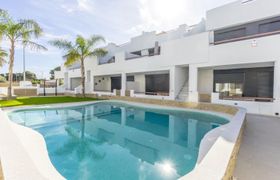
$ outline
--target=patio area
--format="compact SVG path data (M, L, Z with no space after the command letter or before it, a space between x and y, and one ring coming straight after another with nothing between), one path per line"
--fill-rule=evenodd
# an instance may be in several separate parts
M279 154L280 146L280 130L280 118L249 114L247 116L247 120L244 132L244 134L239 153L238 155L236 168L234 174L237 180L254 180L256 179L263 180L267 179L272 180L278 180L280 175L280 152Z

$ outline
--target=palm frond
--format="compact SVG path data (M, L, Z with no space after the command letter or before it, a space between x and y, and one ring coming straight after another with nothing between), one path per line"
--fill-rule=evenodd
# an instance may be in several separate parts
M8 62L5 60L5 56L6 57L9 55L6 53L7 52L1 49L0 50L0 67L1 67L6 63Z
M22 41L22 44L27 47L28 47L32 50L43 50L47 51L48 49L44 46L32 41L27 40L23 40L25 41Z
M8 23L6 22L11 21L11 18L6 10L0 9L0 22L4 23Z
M97 45L99 43L105 42L105 41L104 37L97 35L92 35L88 40L88 45L91 46Z
M72 65L81 59L81 55L75 50L74 49L72 50L67 54L62 57L67 60L65 62L65 64L64 62L65 66L70 66Z
M3 58L0 57L0 67L1 67L8 62Z
M80 35L77 35L76 40L76 44L80 46L85 46L86 44L86 39Z
M15 23L11 24L7 24L7 30L6 35L10 35L9 36L14 38L12 39L16 39L17 34L18 34L22 31L23 25L19 23Z
M41 34L42 36L43 31L39 24L35 21L30 19L24 19L19 21L22 25L26 31L26 32L30 32L28 33L34 35L34 37L38 38Z
M7 30L7 25L5 24L1 24L0 22L0 42L2 40L3 36Z
M96 49L88 54L89 57L95 56L98 57L102 57L106 55L108 53L107 50L106 50L102 48L96 48Z
M49 41L50 44L60 49L66 50L70 50L74 48L72 44L72 42L66 40L60 39L55 40Z

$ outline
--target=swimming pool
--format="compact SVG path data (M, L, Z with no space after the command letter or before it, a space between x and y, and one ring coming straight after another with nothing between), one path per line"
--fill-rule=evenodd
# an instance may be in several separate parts
M188 173L194 168L197 159L200 141L207 132L229 122L224 118L210 114L174 109L163 108L163 109L140 106L136 106L131 104L116 102L100 102L94 104L72 107L53 109L20 110L9 113L9 118L15 122L31 128L41 133L44 137L47 145L49 156L53 164L60 173L68 179L171 179L175 179Z

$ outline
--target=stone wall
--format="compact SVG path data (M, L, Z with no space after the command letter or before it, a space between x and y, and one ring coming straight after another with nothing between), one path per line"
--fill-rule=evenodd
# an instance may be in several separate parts
M15 88L14 90L14 94L17 96L37 96L37 90L36 88L32 89L34 88L30 89L26 88L26 89L19 88Z
M237 158L240 147L242 140L243 135L246 122L246 119L243 123L241 130L240 130L238 138L235 145L231 156L230 159L226 172L223 178L223 180L233 180L234 178L233 176L235 167L236 167Z
M2 172L1 161L0 162L0 180L4 180L4 177Z
M205 102L210 103L211 101L211 94L199 94L199 102Z
M97 98L105 99L120 100L135 102L153 104L167 106L172 106L186 108L201 110L217 112L224 113L232 115L236 114L237 110L238 112L237 108L230 106L222 105L218 104L204 103L182 102L175 101L171 100L160 100L156 99L140 98L127 97L117 96L105 96L97 97L96 95L92 94L86 94L86 97ZM82 95L76 95L79 97Z

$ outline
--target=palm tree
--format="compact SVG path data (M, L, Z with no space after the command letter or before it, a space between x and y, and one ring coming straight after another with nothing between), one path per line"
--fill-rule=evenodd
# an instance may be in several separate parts
M81 74L82 95L85 97L85 71L84 62L86 58L95 57L101 57L105 56L107 53L106 49L100 48L96 48L97 44L101 42L105 42L104 38L102 36L96 35L91 36L89 39L85 39L85 38L79 35L76 38L74 44L73 42L61 39L59 40L50 41L50 44L64 50L67 53L62 58L66 59L65 64L66 66L70 66L77 62L80 62Z
M41 35L43 31L37 22L34 21L29 19L25 19L16 21L10 17L7 11L0 9L0 37L4 37L5 38L10 42L9 57L9 79L8 94L8 98L11 98L12 93L11 93L14 61L15 49L17 43L21 44L23 46L38 50L40 49L47 50L45 47L30 40L33 38L37 38L36 39Z
M1 49L0 50L0 67L2 67L6 62L5 57L9 54L5 53L7 52Z

